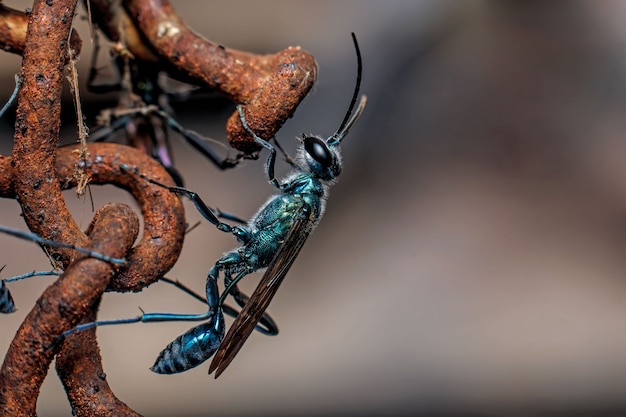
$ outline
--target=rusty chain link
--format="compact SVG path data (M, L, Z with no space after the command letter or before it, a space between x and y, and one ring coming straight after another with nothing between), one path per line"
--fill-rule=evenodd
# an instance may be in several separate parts
M125 257L127 265L119 267L63 249L47 248L51 256L62 264L65 270L61 277L43 293L20 327L9 348L0 371L0 415L35 416L39 390L53 358L57 354L57 369L76 415L138 415L114 396L106 382L94 331L78 332L59 346L54 345L56 336L82 322L94 320L101 295L105 290L138 291L155 281L174 265L182 248L185 223L183 207L177 196L120 170L122 164L135 167L149 177L166 184L174 184L165 169L149 155L124 145L109 143L90 144L82 156L75 152L75 146L58 148L62 88L65 64L80 51L81 41L72 26L77 0L37 0L29 14L9 9L0 3L0 44L6 51L21 54L23 58L12 156L0 156L0 197L18 199L28 228L44 238L86 247L112 257ZM290 47L273 55L254 55L214 44L194 33L176 14L166 0L140 0L119 2L91 0L92 19L112 41L122 41L135 57L155 63L172 77L220 92L236 103L246 106L247 123L264 138L272 137L294 111L316 81L317 66L313 57L298 47ZM133 210L122 204L110 204L97 211L87 232L82 232L67 209L61 190L76 186L76 169L88 176L91 184L112 184L128 191L140 206L144 227L143 237L135 244L140 221ZM249 155L259 149L243 129L237 115L233 113L226 125L227 136L232 146Z

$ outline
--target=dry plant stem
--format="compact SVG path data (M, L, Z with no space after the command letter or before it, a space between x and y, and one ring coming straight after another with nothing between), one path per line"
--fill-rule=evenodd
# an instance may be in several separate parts
M46 289L19 329L9 348L0 372L0 414L9 416L35 416L37 398L42 383L58 347L52 347L57 335L75 326L89 311L93 305L101 296L114 272L113 267L108 263L91 258L83 258L75 261L70 265L59 279ZM120 204L104 206L94 217L91 235L92 243L89 247L94 250L113 257L123 257L133 243L139 230L139 221L131 208Z
M26 34L28 22L28 15L24 12L13 9L0 4L0 49L9 52L21 55L23 53L26 40ZM79 55L82 46L82 42L77 32L72 31L70 37L70 47Z
M113 41L121 40L136 57L147 56L146 51L153 51L159 58L159 63L172 77L210 88L223 94L236 103L243 105L248 124L259 136L268 139L275 135L285 122L295 111L298 105L314 85L317 74L317 64L310 54L298 47L291 47L270 55L257 55L226 48L208 41L191 30L166 0L128 0L123 2L125 8L113 7L113 2L105 0L91 0L93 9L106 14L108 23L98 23ZM228 140L233 147L248 154L258 151L260 147L245 131L235 110L229 119L226 128ZM123 22L124 39L120 39L121 31L111 26L113 22Z
M63 384L72 408L73 414L78 417L102 417L114 415L118 417L140 416L114 396L106 380L106 376L101 364L101 358L95 335L97 330L93 328L88 330L74 334L67 339L56 358L56 366L57 372ZM87 322L96 320L98 304L97 301L82 321Z

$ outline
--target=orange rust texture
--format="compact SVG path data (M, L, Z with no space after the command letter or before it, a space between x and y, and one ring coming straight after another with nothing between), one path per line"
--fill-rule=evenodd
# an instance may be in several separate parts
M22 83L18 96L15 131L15 140L12 160L15 190L22 209L24 219L30 230L47 239L70 243L80 246L87 246L88 240L75 222L64 203L56 173L55 160L55 152L59 135L62 85L64 77L64 65L68 50L67 42L72 24L76 1L63 0L61 1L35 1L29 20L20 78ZM66 265L77 254L65 249L55 249L51 251L53 257Z
M133 55L148 60L158 60L172 77L210 88L224 95L244 108L248 124L258 135L266 139L273 137L286 121L295 111L298 105L314 85L317 75L317 64L312 55L298 47L289 47L274 54L260 55L239 51L213 43L195 33L175 12L167 0L128 0L123 2L124 9L115 2L104 0L91 0L91 6L96 20L100 15L108 18L95 21L113 41L122 41ZM227 122L226 133L231 146L247 154L252 154L261 148L245 131L235 110ZM119 28L122 24L125 37L121 40Z
M67 287L81 291L83 295L58 305L58 314L79 317L92 300L97 300L106 287L120 291L138 290L155 280L171 268L178 258L182 246L184 231L184 217L181 202L175 195L119 170L120 163L135 166L150 177L174 185L159 163L138 150L110 142L88 145L89 156L85 159L80 159L71 146L57 149L57 169L61 183L69 187L74 185L74 173L77 166L84 167L93 184L114 184L129 191L138 202L144 219L144 233L137 245L120 253L110 253L109 244L116 248L122 241L114 232L129 236L128 248L136 238L136 230L130 231L116 223L130 216L134 216L134 212L120 212L92 227L91 238L93 243L97 233L104 233L102 239L105 243L93 247L97 251L117 257L126 255L127 265L120 268L110 282L111 272L106 275L107 280L95 286L87 279L99 276L96 271L85 270L84 274L72 278ZM104 380L98 349L92 334L82 332L69 338L63 346L62 357L69 359L57 363L57 371L61 375L76 415L98 415L95 410L108 410L109 415L134 415L133 411L115 397ZM7 354L0 376L0 407L5 406L7 410L19 409L31 400L34 405L38 390L22 392L23 385L32 386L41 375L29 370L38 365L44 377L47 371L51 357L45 354L29 367L24 363L23 352L18 346L30 346L33 337L29 329L42 336L54 336L77 325L76 318L58 328L43 327L47 320L58 323L57 317L42 316L38 306L51 304L49 299L58 300L64 288L54 292L45 292L19 332ZM11 158L0 156L0 171L7 174L0 178L0 190L4 191L0 196L5 197L15 196L12 191ZM24 398L14 409L3 403L4 399ZM40 318L42 324L29 322L31 318ZM46 311L55 311L54 302ZM74 263L64 274L71 273ZM79 363L74 363L75 358L82 358ZM90 260L96 264L104 264L100 261ZM87 312L93 312L94 306ZM40 352L35 349L28 352ZM94 380L100 381L96 386Z
M38 392L54 356L58 354L57 371L63 382L75 416L105 415L134 416L138 415L116 398L106 381L94 332L87 331L72 335L63 344L54 345L57 336L81 322L95 320L98 303L104 290L137 291L155 281L173 266L181 252L185 225L183 208L178 196L119 169L122 164L134 167L147 176L164 184L175 185L159 162L139 150L112 143L91 143L82 157L71 147L57 148L60 119L60 100L65 65L68 61L68 43L77 55L81 45L80 38L70 30L77 0L36 0L29 15L0 5L0 48L23 56L13 156L0 156L0 197L18 199L28 228L44 238L86 247L111 257L126 258L126 265L118 267L96 259L79 256L72 250L52 248L46 250L66 268L64 274L43 293L12 341L0 371L0 415L35 416ZM214 44L192 32L164 0L91 0L93 18L112 41L123 41L136 59L152 62L172 77L220 92L244 108L248 123L261 137L269 138L275 134L310 90L316 79L317 67L313 57L298 47L290 47L273 55L254 55ZM143 217L144 234L133 248L138 231L138 218L130 208L121 204L108 205L98 210L88 231L83 234L67 210L61 190L76 186L77 171L88 176L91 184L113 184L128 191L138 203ZM251 155L258 150L256 143L245 133L236 112L227 121L227 134L233 146Z
M72 147L59 148L57 154L57 169L62 182L74 187L73 169L77 165L84 166L92 184L111 184L127 190L132 194L141 209L144 225L142 238L126 257L128 265L122 268L108 289L118 291L138 291L152 283L172 268L182 249L185 227L184 210L180 199L174 194L137 177L121 171L120 166L124 164L137 168L141 172L151 178L168 185L175 185L166 170L156 161L140 151L123 145L112 143L94 143L87 146L89 155L84 161L79 159Z
M19 329L9 348L0 372L0 414L10 416L36 416L36 402L42 382L46 375L50 364L59 347L54 347L55 337L78 324L104 292L114 271L110 264L91 258L82 258L74 261L65 271L59 279L46 289ZM95 216L91 229L92 249L114 257L123 257L134 241L139 230L139 221L130 207L120 204L104 206Z
M137 291L154 282L172 268L182 249L185 227L184 210L180 199L174 194L120 170L120 165L124 164L135 167L149 177L169 185L174 185L168 174L158 162L139 151L124 145L112 143L92 143L87 146L88 157L81 159L72 146L58 148L56 161L57 173L60 183L66 188L76 186L75 171L76 167L83 167L91 180L91 184L112 184L129 191L138 204L142 214L144 225L143 237L126 255L127 265L121 267L109 286L109 290L124 291ZM11 198L15 196L13 189L14 178L11 171L11 157L0 156L0 197ZM56 248L48 248L52 253Z
M9 52L22 55L26 41L26 34L28 22L28 14L24 12L13 9L0 4L0 49ZM82 42L78 34L72 30L70 38L71 49L75 52L75 56L79 54L82 46Z
M3 196L18 197L26 222L31 230L46 238L86 247L113 257L126 257L127 266L120 270L113 284L114 269L110 264L94 259L77 257L73 251L50 249L51 255L62 262L65 269L63 276L44 292L19 329L9 348L0 372L0 415L31 416L36 415L37 396L52 359L61 346L52 347L56 336L75 326L91 312L107 287L125 290L136 290L155 280L169 269L177 259L183 241L184 223L182 205L177 197L120 172L119 165L125 163L137 167L160 181L172 183L167 174L157 162L141 152L118 145L103 144L89 149L91 157L81 159L68 147L57 151L61 92L68 37L76 1L36 1L30 17L21 74L22 86L19 93L13 158L0 157ZM92 173L93 182L114 183L130 191L138 201L146 220L146 232L138 245L131 249L139 230L138 217L128 206L118 204L106 206L97 212L87 237L78 227L65 206L60 184L72 186L77 167ZM94 404L87 404L77 392L90 384L92 375L103 375L96 344L78 343L79 339L71 338L63 348L65 357L85 357L93 360L82 362L84 379L70 377L77 375L70 369L60 368L75 415L94 415ZM106 384L100 384L98 399L110 406L109 415L131 415L132 411L115 397Z
M140 416L124 403L114 396L106 380L106 375L101 364L101 358L96 337L96 328L88 330L74 334L67 339L56 358L56 366L57 372L63 384L74 413L78 417L86 417L111 416L113 411L117 417ZM97 307L99 303L95 303L82 321L87 322L96 320Z

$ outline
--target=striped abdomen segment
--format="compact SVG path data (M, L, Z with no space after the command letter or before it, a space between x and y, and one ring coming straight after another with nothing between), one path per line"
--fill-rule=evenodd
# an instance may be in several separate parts
M15 307L14 302L8 288L5 284L4 281L0 280L0 313L6 313L6 314L15 312Z
M197 366L211 357L219 347L224 336L225 326L224 316L220 308L213 317L207 322L199 325L191 329L175 339L162 351L151 369L154 372L162 374L170 374L182 372Z

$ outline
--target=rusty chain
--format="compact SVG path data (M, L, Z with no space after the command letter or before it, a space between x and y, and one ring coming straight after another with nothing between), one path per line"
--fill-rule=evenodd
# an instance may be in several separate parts
M81 40L72 27L77 0L36 0L30 13L18 12L0 4L0 44L3 50L23 55L13 151L11 156L0 156L0 197L18 199L28 229L45 238L90 248L106 255L126 258L127 264L119 268L95 259L78 256L70 250L47 248L52 257L63 265L65 271L59 279L43 293L20 327L9 348L0 371L0 415L35 416L39 390L53 358L57 356L56 367L76 415L138 415L114 396L106 382L94 331L85 331L71 336L60 347L53 344L56 336L82 322L94 320L101 295L105 290L137 291L154 282L174 265L182 248L185 222L182 204L175 195L121 171L121 164L137 167L144 174L166 184L173 184L165 169L148 155L124 145L109 143L89 144L84 154L75 153L75 146L58 148L62 85L66 63L80 52ZM117 2L102 0L91 0L92 19L112 42L122 41L136 58L152 62L172 77L220 92L234 102L245 106L248 124L263 137L273 137L315 83L317 67L313 57L298 47L291 47L271 55L254 55L217 45L195 34L173 10L166 0L140 0ZM91 184L112 184L128 191L139 204L145 230L139 242L134 245L139 229L139 220L133 210L122 204L110 204L99 209L86 232L81 231L66 207L61 190L76 186L76 168L88 175ZM259 148L243 129L237 115L233 114L227 121L226 132L232 146L249 155Z

